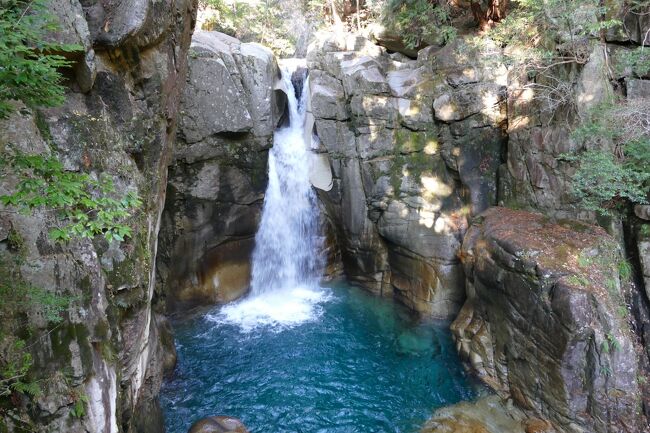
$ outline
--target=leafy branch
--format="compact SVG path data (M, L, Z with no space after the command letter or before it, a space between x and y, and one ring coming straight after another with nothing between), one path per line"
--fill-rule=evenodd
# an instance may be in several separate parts
M0 173L6 174L11 173L18 177L18 182L12 193L0 196L0 204L16 208L21 212L28 212L39 207L56 213L63 225L52 229L49 234L53 241L68 241L74 237L89 238L102 235L109 241L121 241L132 236L132 228L125 223L132 215L132 211L143 204L135 192L130 192L115 199L116 191L112 180L109 176L103 175L96 179L85 173L66 171L62 163L52 156L32 155L19 153L14 156L0 158Z

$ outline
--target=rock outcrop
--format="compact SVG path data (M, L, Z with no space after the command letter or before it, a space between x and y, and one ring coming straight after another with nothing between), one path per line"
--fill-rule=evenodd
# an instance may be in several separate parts
M29 335L28 347L34 359L34 371L42 390L19 427L35 431L105 433L162 431L161 415L157 400L164 364L173 363L173 347L164 347L169 331L166 321L152 310L158 230L165 196L168 166L175 137L178 101L185 82L186 62L197 7L194 0L100 2L99 1L53 1L50 11L59 17L61 28L50 36L54 40L82 45L84 51L73 56L75 66L62 107L36 110L19 107L19 111L0 125L0 147L4 155L19 152L56 156L69 171L84 171L94 177L109 176L115 184L116 193L137 192L144 204L129 222L133 235L121 244L100 238L74 240L66 244L55 244L47 234L57 223L52 212L38 210L30 214L0 211L0 244L1 264L16 263L21 286L39 288L50 294L64 295L72 300L63 322L51 327L42 311L35 307L14 323L3 316L3 329L10 335ZM4 409L0 413L0 425L13 432L17 417ZM11 190L13 178L0 179L0 194ZM15 397L12 401L19 413L27 402Z
M497 203L497 173L504 147L506 70L498 61L481 63L468 45L460 41L443 49L431 47L421 51L417 61L398 54L390 54L360 36L321 35L308 54L313 115L321 149L330 159L334 176L333 189L320 195L337 231L346 274L350 280L384 296L394 296L413 309L434 317L453 317L464 299L463 276L457 256L467 224L467 217Z
M186 86L180 103L181 109L177 144L170 169L166 203L160 237L159 273L161 290L171 311L181 308L231 301L243 295L249 287L250 261L267 181L267 158L274 131L284 110L284 94L273 89L280 73L275 58L270 50L254 43L244 43L218 32L195 32L188 57L189 69Z
M466 235L462 250L469 298L451 327L459 350L483 380L500 393L511 396L518 406L550 421L562 432L641 432L640 397L637 360L624 291L619 280L620 252L616 241L601 228L573 221L552 222L543 215L500 208L491 208L478 217Z

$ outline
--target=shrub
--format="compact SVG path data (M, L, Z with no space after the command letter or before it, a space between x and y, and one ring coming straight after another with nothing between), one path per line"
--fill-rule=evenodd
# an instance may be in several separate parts
M6 175L10 173L18 177L17 185L12 193L0 196L0 202L5 206L11 206L21 211L27 211L37 208L42 208L55 212L63 225L50 230L50 237L56 241L68 241L73 237L90 238L101 234L109 241L121 241L132 235L132 230L125 222L132 216L131 211L141 206L141 202L137 194L132 192L114 199L115 191L111 178L105 175L96 180L88 174L66 171L60 161L52 156L18 154L12 157L0 158L0 173Z
M0 0L0 118L6 118L14 109L10 101L19 100L30 106L56 106L63 102L65 88L61 85L62 77L58 68L70 66L70 62L60 53L73 52L82 48L78 46L45 41L46 32L55 30L57 23L53 16L49 14L47 0Z
M574 155L562 155L561 159L578 163L577 170L571 181L574 193L586 208L609 216L617 211L621 211L625 204L629 202L643 204L648 203L648 193L650 189L650 101L640 100L621 102L606 102L593 108L572 135L586 150ZM615 152L600 149L607 146L607 142L614 146Z
M450 24L450 11L446 2L442 2L422 0L387 0L382 19L386 26L401 36L406 46L411 49L417 48L425 42L448 42L456 37L456 29Z

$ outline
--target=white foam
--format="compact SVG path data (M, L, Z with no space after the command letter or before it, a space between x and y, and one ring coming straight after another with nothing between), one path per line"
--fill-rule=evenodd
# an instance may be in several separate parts
M322 304L332 299L331 289L319 287L312 288L302 287L283 289L251 296L235 303L224 306L216 314L208 315L207 319L220 323L226 323L236 325L244 332L249 332L260 327L268 327L278 331L308 322L317 320L322 314Z

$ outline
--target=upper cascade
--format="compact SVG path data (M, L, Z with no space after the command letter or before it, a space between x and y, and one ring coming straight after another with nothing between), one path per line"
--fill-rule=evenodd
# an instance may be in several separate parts
M288 62L282 65L282 78L284 82L288 100L289 125L276 131L274 138L274 144L269 156L269 181L265 197L261 223L256 236L256 244L253 256L253 271L251 288L252 296L289 287L316 286L320 276L321 262L319 255L321 238L319 231L319 218L316 197L309 180L310 158L309 146L305 141L305 129L306 105L297 95L305 96L308 92L308 72L297 62Z

